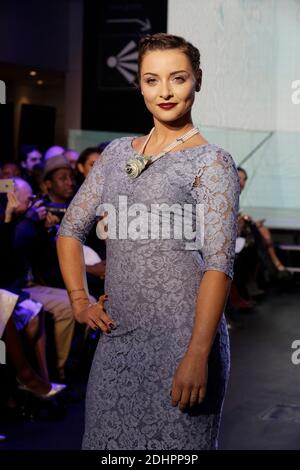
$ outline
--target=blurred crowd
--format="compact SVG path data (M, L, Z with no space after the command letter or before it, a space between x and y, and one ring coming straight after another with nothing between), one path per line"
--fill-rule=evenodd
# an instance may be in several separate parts
M89 332L76 326L69 300L61 275L56 250L56 241L59 225L71 200L108 143L104 142L98 146L85 149L81 154L74 150L55 146L48 149L43 156L35 145L25 145L21 147L19 161L5 162L0 169L0 336L5 342L9 376L1 377L3 383L0 406L15 408L18 404L15 398L21 390L41 400L52 399L64 391L68 382L68 364L72 362L71 351L75 344L86 341ZM96 236L95 231L91 231L84 246L84 253L89 291L92 302L104 293L105 261L106 257L105 242ZM53 358L51 365L49 358Z
M292 276L283 263L283 254L280 250L279 246L274 243L271 232L265 224L265 220L254 220L251 216L240 211L238 222L238 234L236 244L236 250L234 276L226 309L229 327L233 326L236 319L240 318L240 314L244 312L253 310L255 306L264 296L269 287L275 285L277 286L291 280ZM241 194L247 183L248 175L244 168L238 167Z

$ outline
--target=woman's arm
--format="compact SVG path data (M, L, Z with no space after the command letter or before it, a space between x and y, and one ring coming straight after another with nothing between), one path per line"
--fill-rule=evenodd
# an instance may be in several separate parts
M204 355L208 357L212 346L219 323L226 304L227 298L231 284L231 280L225 273L216 271L207 271L204 275L199 288L197 298L195 319L193 331L188 350L192 353Z
M106 333L110 333L115 326L113 320L107 314L104 308L104 301L108 296L101 296L98 302L94 304L90 303L89 299L82 245L79 240L69 237L59 236L57 242L57 248L61 272L67 289L74 315L77 321L81 323L85 323L95 330L99 328Z
M57 240L57 250L61 272L63 277L66 288L70 296L72 302L72 297L81 300L87 304L89 304L88 290L86 276L82 245L80 241L74 238L66 236L59 236Z
M99 302L93 305L90 303L89 299L82 245L89 231L94 224L96 217L97 211L101 203L104 178L104 156L96 162L86 179L72 201L64 217L60 227L57 243L58 256L61 270L71 303L75 318L82 323L86 323L93 329L99 328L108 333L113 326L113 322L105 312L103 304L105 296L101 296ZM108 146L104 153L107 152Z
M216 271L206 271L203 277L198 291L195 318L193 330L190 342L186 353L177 370L173 380L172 399L173 406L178 406L182 410L189 406L193 406L203 400L206 394L207 374L207 362L215 336L226 302L230 287L231 281L225 273Z
M204 242L201 252L204 272L197 295L193 330L187 350L175 373L172 388L172 402L173 406L179 405L179 409L185 409L188 405L192 406L204 399L206 392L208 359L215 337L226 302L233 274L233 267L235 252L235 243L237 232L237 227L239 196L239 186L238 175L231 156L221 150L207 156L205 163L200 169L191 193L196 203L204 205Z

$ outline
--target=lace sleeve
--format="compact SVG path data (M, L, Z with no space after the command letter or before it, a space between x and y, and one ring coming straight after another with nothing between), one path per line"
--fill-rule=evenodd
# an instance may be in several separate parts
M240 189L238 176L236 168L232 158L229 154L220 149L214 152L204 159L204 163L199 170L195 178L192 190L192 196L198 204L204 204L204 241L201 253L204 266L204 271L213 270L221 271L228 275L232 280L233 276L233 268L235 253L235 244L237 232L237 224L239 200Z
M104 175L104 155L101 159L97 160L81 187L74 197L61 223L58 235L71 237L76 239L83 243L94 223L96 218L96 210L101 203Z

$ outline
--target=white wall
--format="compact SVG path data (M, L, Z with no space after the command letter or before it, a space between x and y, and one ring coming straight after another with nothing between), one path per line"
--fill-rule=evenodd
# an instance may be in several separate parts
M300 78L300 1L293 0L169 0L168 32L184 36L198 47L202 53L203 85L195 106L194 121L203 125L259 130L275 130L300 131L300 105L291 104L291 82Z

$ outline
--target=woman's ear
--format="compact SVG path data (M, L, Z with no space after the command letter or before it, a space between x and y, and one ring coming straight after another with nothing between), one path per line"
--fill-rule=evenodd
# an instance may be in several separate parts
M196 91L198 92L200 91L202 82L202 71L200 68L197 74L197 76Z
M84 174L84 168L82 164L80 162L77 166L78 170L81 174Z

